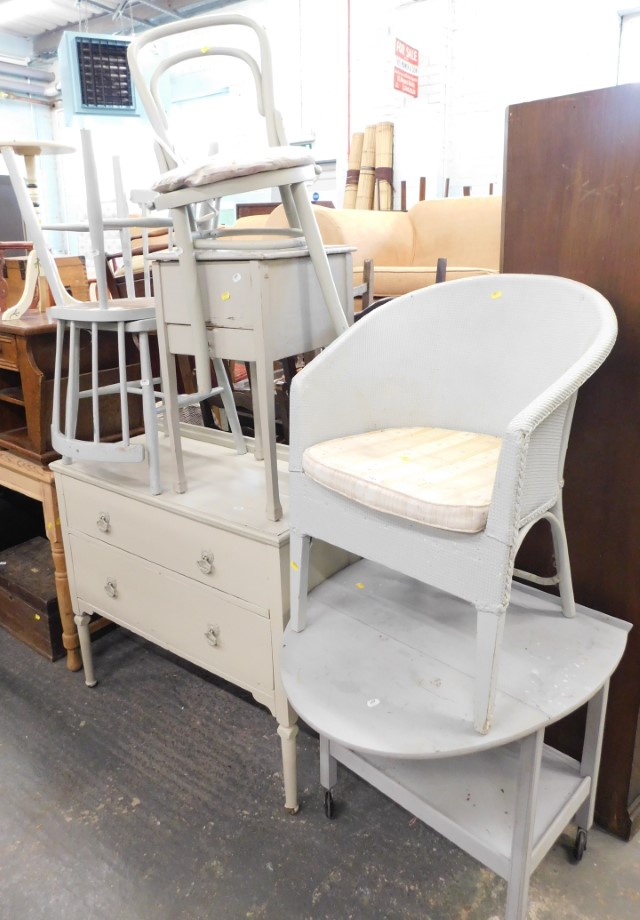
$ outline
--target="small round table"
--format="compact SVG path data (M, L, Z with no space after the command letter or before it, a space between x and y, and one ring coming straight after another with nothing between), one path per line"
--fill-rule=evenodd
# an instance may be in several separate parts
M328 818L332 816L332 790L337 780L337 766L340 762L508 881L505 920L526 920L529 876L573 817L578 825L575 854L580 859L593 816L609 678L622 657L630 624L579 606L575 618L563 618L558 599L537 589L514 584L505 626L493 728L484 736L473 731L473 699L475 668L475 614L467 603L363 559L324 581L309 594L308 627L297 633L287 626L280 658L282 683L292 709L320 735L320 775ZM586 703L587 717L582 756L577 761L544 744L544 728Z
M37 140L17 140L0 140L0 148L6 160L6 150L10 149L14 153L24 158L26 175L26 184L32 204L37 215L39 206L38 190L36 170L36 157L42 155L54 155L74 152L75 148L58 142Z
M45 140L22 139L0 140L0 151L3 155L26 229L28 238L32 241L45 274L49 282L55 302L64 303L64 293L40 226L39 215L39 199L36 172L36 157L42 155L55 155L75 152L75 148L58 142ZM17 159L17 155L22 156L25 163L26 183L19 170Z

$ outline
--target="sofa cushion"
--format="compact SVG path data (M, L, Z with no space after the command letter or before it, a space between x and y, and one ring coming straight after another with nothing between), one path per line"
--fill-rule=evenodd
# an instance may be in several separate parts
M429 286L436 283L436 267L388 266L378 266L374 265L374 291L376 297L394 297ZM496 273L497 269L489 269L461 266L455 266L446 268L446 281L486 274Z
M498 196L472 197L420 201L407 212L336 209L314 206L314 211L323 241L327 245L347 245L353 247L354 285L362 283L362 266L365 259L372 259L374 264L374 293L376 297L396 296L434 284L438 258L447 258L447 280L499 271L500 260L502 199ZM263 222L268 228L287 227L287 220L281 204ZM246 225L261 226L257 218L246 218ZM244 226L242 219L235 226Z
M436 428L415 427L378 430L319 443L307 449L303 456L303 471L314 481L372 509L438 528L459 532L474 533L483 530L486 524L502 440L495 436Z
M500 196L469 197L435 199L418 202L406 214L413 227L414 237L414 247L411 260L407 264L415 266L433 266L441 256L446 258L449 266L477 266L498 271L500 263L502 200ZM399 264L394 261L385 264Z

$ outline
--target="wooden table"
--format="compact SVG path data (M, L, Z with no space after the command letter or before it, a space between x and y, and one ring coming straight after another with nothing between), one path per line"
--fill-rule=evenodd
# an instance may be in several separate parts
M48 280L55 303L62 304L65 298L64 289L56 271L52 256L48 248L40 225L39 210L40 206L36 170L36 157L42 155L55 155L72 153L75 148L58 142L36 139L0 139L0 151L3 155L24 223L28 238L32 241L42 268ZM26 176L26 184L18 166L17 156L24 157Z
M54 566L56 592L62 628L62 641L67 653L67 666L70 671L77 671L82 667L77 630L75 625L69 589L58 507L53 473L39 462L34 462L4 450L0 450L0 485L40 502L43 507L46 535L50 543Z
M609 678L623 655L629 624L579 606L575 619L563 617L558 600L532 588L515 585L506 619L493 728L484 736L473 731L476 611L466 602L367 561L360 561L324 581L309 596L308 626L301 633L286 629L280 660L282 681L290 703L301 718L318 731L321 742L320 781L327 791L324 807L331 813L331 789L336 784L338 760L507 880L506 920L526 920L529 877L574 815L579 827L575 853L579 857L592 823ZM587 702L587 726L581 756L575 760L544 744L544 728Z

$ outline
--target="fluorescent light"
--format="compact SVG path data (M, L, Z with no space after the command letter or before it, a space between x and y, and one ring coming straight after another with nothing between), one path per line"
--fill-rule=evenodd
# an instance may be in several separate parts
M41 0L37 3L31 2L27 9L24 0L7 0L4 2L0 3L0 25L28 16L32 16L44 11L49 5L48 0Z

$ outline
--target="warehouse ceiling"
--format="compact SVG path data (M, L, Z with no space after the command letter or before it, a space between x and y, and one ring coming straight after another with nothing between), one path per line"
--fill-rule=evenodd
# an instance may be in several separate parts
M160 24L233 5L238 0L0 0L0 31L33 41L33 58L46 58L54 55L64 31L85 29L93 33L110 34L130 34Z

